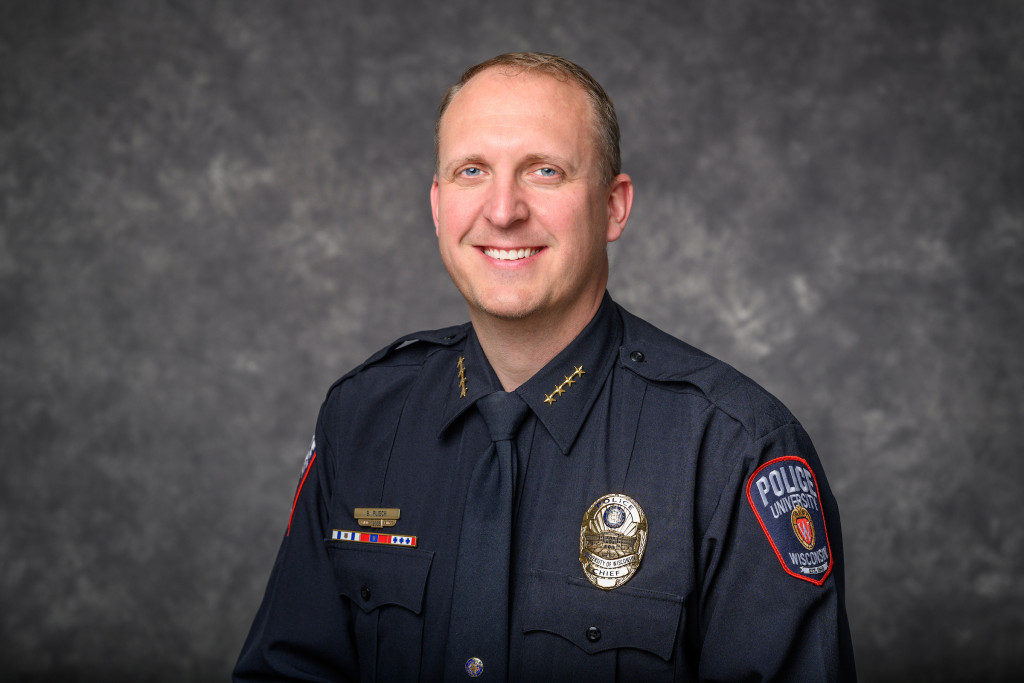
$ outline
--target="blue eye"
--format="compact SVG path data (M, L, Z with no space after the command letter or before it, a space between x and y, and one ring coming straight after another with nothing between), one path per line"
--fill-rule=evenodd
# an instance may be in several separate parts
M558 173L556 170L548 167L538 169L538 173L544 177L555 177Z
M476 177L481 174L481 169L474 167L470 167L462 170L462 175L469 177Z

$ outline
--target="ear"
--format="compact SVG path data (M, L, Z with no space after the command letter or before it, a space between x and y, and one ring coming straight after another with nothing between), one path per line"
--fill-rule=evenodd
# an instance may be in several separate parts
M430 191L430 199L432 215L435 228L435 234L437 234L439 225L438 211L439 205L439 185L437 177L435 173Z
M612 242L617 240L624 230L630 214L633 200L634 190L631 178L626 174L619 174L612 181L608 194L608 212L607 241Z

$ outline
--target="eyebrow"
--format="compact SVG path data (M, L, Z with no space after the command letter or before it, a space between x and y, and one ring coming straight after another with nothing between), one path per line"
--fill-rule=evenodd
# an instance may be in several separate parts
M576 166L567 159L556 155L536 153L527 155L524 161L526 164L545 163L549 163L563 168L567 172L576 172Z
M475 155L468 156L453 160L442 168L444 178L445 177L450 176L456 168L465 164L480 164L482 160L481 156Z
M547 163L561 167L569 174L576 174L577 170L576 166L567 159L563 157L556 155L541 153L532 153L526 155L522 161L522 165L531 165L539 163ZM481 155L468 155L454 160L443 167L443 176L450 176L456 168L466 164L473 164L486 165Z

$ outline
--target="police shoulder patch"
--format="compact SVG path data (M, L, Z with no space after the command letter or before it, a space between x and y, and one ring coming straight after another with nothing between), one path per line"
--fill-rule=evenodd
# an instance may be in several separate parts
M299 476L304 476L309 465L313 457L316 450L315 433L305 457L301 470L301 475Z
M790 575L821 586L831 571L833 562L815 474L805 459L795 456L782 456L761 465L748 479L746 490L747 499L783 568Z
M293 500L286 533L286 536L289 536L297 504L311 466L316 459L316 449L315 434L305 457L299 482Z

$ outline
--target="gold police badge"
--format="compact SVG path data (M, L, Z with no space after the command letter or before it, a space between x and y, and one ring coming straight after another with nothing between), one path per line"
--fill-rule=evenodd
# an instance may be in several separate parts
M602 496L595 501L584 514L580 532L580 550L579 559L586 577L594 585L606 591L621 586L633 576L639 567L646 546L648 526L645 514L635 500L623 494L612 493Z

